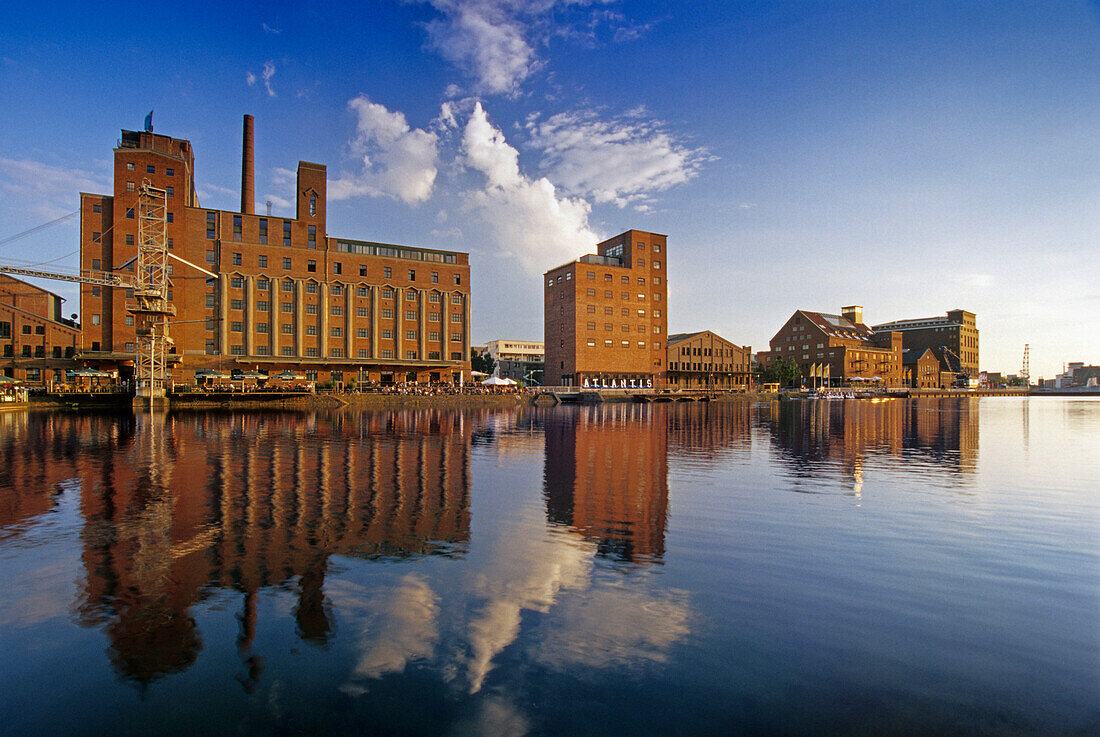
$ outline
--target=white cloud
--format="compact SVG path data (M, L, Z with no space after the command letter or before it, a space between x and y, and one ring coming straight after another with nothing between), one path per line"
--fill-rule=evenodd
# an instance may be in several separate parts
M506 255L516 258L528 272L538 273L590 251L599 239L588 223L590 206L584 199L561 196L547 178L529 179L519 170L517 150L508 144L501 130L492 125L481 105L477 103L467 122L462 136L461 163L483 174L486 180L484 188L467 194L467 203L489 226L496 244Z
M362 157L363 169L360 173L347 175L329 182L328 192L330 199L340 200L362 195L395 197L409 204L425 201L431 196L437 174L438 136L431 131L410 128L403 113L389 110L383 105L373 102L363 94L349 101L349 108L358 114L357 133L351 144L352 151Z
M250 71L246 71L246 83L250 86L254 86L257 80L256 75Z
M265 21L262 26L263 31L267 33L277 35L281 33L281 29L271 26L270 27Z
M570 193L590 196L598 203L613 203L621 207L633 204L640 210L645 211L654 194L690 180L709 157L705 149L689 147L680 142L659 123L642 119L637 108L616 119L600 119L594 111L555 114L544 121L533 116L526 125L530 138L527 145L542 152L542 163L553 181Z
M553 0L532 1L516 0L428 0L444 16L426 24L430 45L446 59L474 78L478 91L491 94L517 94L522 83L541 66L528 39L530 33L527 18L544 12L554 5Z
M271 80L275 74L275 67L272 61L266 61L262 71L262 78L267 93L269 97L276 97L276 94L271 83Z
M27 200L27 208L37 217L53 219L78 207L78 192L107 193L112 191L111 181L108 174L62 166L56 166L32 160L0 158L0 188L13 195Z

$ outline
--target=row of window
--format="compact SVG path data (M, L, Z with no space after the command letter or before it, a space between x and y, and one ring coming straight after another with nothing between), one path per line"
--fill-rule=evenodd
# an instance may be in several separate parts
M146 165L146 173L153 174L157 173L155 165ZM126 171L135 171L135 164L132 162L126 162ZM174 175L174 168L165 168L165 175L170 177Z
M230 355L241 356L246 355L244 346L239 344L230 345ZM304 357L319 358L321 353L317 347L306 347L303 353ZM297 354L291 346L283 346L280 350L280 355L294 358ZM334 348L329 351L329 358L345 358L345 351L341 348ZM405 350L404 354L405 360L419 360L419 352L414 350ZM262 356L270 356L270 350L268 346L257 346L255 355ZM211 355L217 355L216 346L213 341L208 341L206 345L206 354ZM390 349L382 349L379 357L383 359L394 359L394 351ZM427 360L441 360L441 351L428 351ZM363 359L370 359L370 352L366 349L357 349L357 357ZM459 351L451 351L449 360L456 361L461 361L463 354ZM310 380L316 380L316 371L306 371L306 377Z
M647 325L637 325L637 332L643 333L647 332ZM627 324L621 324L621 332L630 332L631 326ZM587 322L587 330L596 330L596 322ZM614 329L612 323L604 323L603 328L606 331L610 331ZM656 334L661 334L661 326L654 326L652 331Z
M46 347L40 344L32 346L25 344L20 347L20 352L22 357L32 357L41 358L46 357ZM71 346L67 346L63 348L60 346L52 346L50 351L52 358L71 358L76 350ZM8 343L3 346L3 357L14 357L15 353L15 345Z
M721 364L690 362L669 362L669 370L676 371L721 371L726 372L741 371L743 372L748 370L747 365L741 364Z
M260 291L268 291L271 287L271 280L261 277L256 280L256 288ZM245 282L244 276L232 276L230 280L230 287L236 289L243 289ZM330 289L331 296L343 296L345 292L345 284L331 284ZM309 294L319 294L319 284L315 282L305 282L305 292ZM395 291L391 288L385 287L380 289L380 298L385 299L394 299ZM281 291L289 293L294 291L294 281L284 280L281 284ZM370 288L364 286L356 286L356 297L368 297ZM409 301L418 301L419 293L413 289L406 292L405 299ZM441 302L440 292L429 292L428 297L429 302L436 303ZM462 304L463 299L461 294L451 294L451 304ZM98 260L93 260L93 268L97 268ZM169 274L171 274L171 265L169 265Z
M628 340L620 340L620 348L629 348L632 342ZM603 341L605 348L609 348L614 347L614 341L612 340L608 339ZM647 345L645 341L638 341L635 346L640 349L645 349ZM597 345L597 341L593 339L588 339L586 345L589 347L594 347ZM655 343L653 348L659 349L661 344Z

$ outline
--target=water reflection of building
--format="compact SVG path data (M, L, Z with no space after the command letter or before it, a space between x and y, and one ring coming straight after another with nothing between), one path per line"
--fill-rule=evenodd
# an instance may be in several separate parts
M648 562L659 560L663 555L668 506L667 405L610 404L569 410L548 410L544 418L546 445L544 475L544 485L548 516L551 522L568 525L596 543L599 555L625 561Z
M901 457L915 455L933 459L945 469L965 473L974 472L978 454L978 431L977 398L962 398L872 401L795 401L772 403L766 411L766 421L779 448L796 461L795 472L814 473L826 468L841 468L861 484L863 462L869 455Z
M678 403L667 405L668 447L675 455L687 458L699 454L710 456L717 453L748 452L751 446L751 430L753 418L753 404L745 401L732 402Z
M51 418L33 419L5 436L0 446L6 486L16 501L0 510L5 527L50 506L50 490L65 478L80 478L84 577L79 613L81 623L104 626L111 642L110 655L118 673L142 682L189 667L202 645L189 610L215 587L244 592L240 645L252 678L257 674L248 651L256 625L255 592L266 586L296 584L298 597L295 613L298 635L310 642L325 642L333 628L322 588L330 556L389 557L462 553L470 538L469 461L470 424L461 414L442 411L399 411L343 417L275 414L171 416L165 421L144 417L134 433L133 418L64 419L65 435L54 438ZM71 446L86 437L102 438L102 453L71 453Z

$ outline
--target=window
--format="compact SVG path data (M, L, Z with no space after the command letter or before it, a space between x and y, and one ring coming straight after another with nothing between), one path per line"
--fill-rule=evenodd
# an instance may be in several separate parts
M418 337L418 333L415 331L405 331L405 340L416 340Z
M656 259L653 263L653 268L656 269L661 269L661 261Z
M167 239L167 248L171 251L174 247L174 239L170 237L168 238Z
M364 286L356 287L356 297L368 297L368 288Z
M587 296L595 296L595 289L593 288L588 288L587 291Z
M310 216L316 216L316 203L317 197L315 192L311 192L309 200L309 212Z
M450 321L454 323L460 323L462 320L462 316L456 313L450 314Z
M411 310L405 310L405 320L418 320L418 315L417 311Z
M460 285L461 283L461 275L459 274L454 274L453 278L455 286L456 285Z
M306 304L305 307L305 313L308 315L314 315L319 314L319 310L318 305L314 304Z
M604 313L605 315L609 315L613 314L613 308L611 307L605 307L604 309Z
M206 318L204 321L204 326L206 331L212 331L216 329L216 320L213 318Z
M366 265L360 264L359 267L359 276L362 277L366 277L367 275L367 269Z
M146 169L147 173L151 174L155 174L155 166L153 165L147 165Z
M644 267L645 263L644 258L638 258L638 266L643 267Z
M316 272L316 260L307 260L307 271L312 273Z
M629 301L629 293L627 292L622 292L621 295L621 299L625 301Z
M588 304L590 305L587 305L587 312L590 313L595 313L596 311L596 306L592 304Z
M268 220L262 217L259 221L259 244L267 244L268 230ZM266 267L266 256L260 256L263 262L262 266Z
M341 358L343 357L344 353L342 348L332 348L330 352L332 357Z
M231 322L230 327L231 332L236 332L238 333L243 332L243 322L237 321L233 321L235 322Z
M637 281L639 285L645 285L646 281L644 277L638 277Z
M243 277L235 276L231 277L230 284L231 288L243 288Z
M206 239L215 239L216 235L216 213L212 212L206 212Z
M242 265L242 254L239 252L234 252L232 255L232 264L236 266Z
M367 308L363 307L356 307L356 317L364 318L368 316L368 312Z
M310 248L316 248L316 225L308 225L307 246Z
M428 360L440 360L440 355L441 355L439 351L430 351L428 355Z
M134 171L135 167L133 162L127 162L126 165L126 170L129 171Z
M306 335L313 336L317 335L317 325L306 325L305 331Z
M408 360L413 360L417 359L417 351L407 350L405 353L405 358Z
M587 325L587 329L591 330L595 330L596 328L596 323L594 322L588 322Z
M307 357L319 357L319 352L318 348L314 347L308 347L304 350Z
M364 349L358 349L357 354L358 358L368 358L368 350Z
M590 347L595 347L596 343L597 342L593 339L589 339L588 341L587 339L587 346Z
M99 259L92 259L92 269L95 270L101 270L101 260Z
M91 286L91 297L101 297L101 288L98 286Z
M127 181L125 185L125 191L128 193L133 193L135 190L135 183Z
M629 281L629 276L625 275L621 275L621 282L625 284L630 282Z
M330 337L343 337L343 331L341 327L330 327Z
M288 335L293 334L293 324L285 323L280 326L282 334Z
M367 329L363 328L357 328L356 333L356 338L364 339L368 337Z
M281 288L284 293L288 293L293 292L294 288L294 283L289 280L285 280L280 284L282 284Z
M393 338L393 331L390 329L383 329L381 332L381 337L388 340Z
M392 319L394 314L394 310L387 308L381 309L381 317L384 319Z
M269 323L264 322L256 323L256 332L260 334L267 334L269 331Z
M662 245L654 243L656 244L653 244L653 248L654 252L661 252L661 246Z
M31 357L31 345L22 345L22 355L25 357Z
M418 295L416 291L409 290L411 291L407 291L405 296L407 301L415 301L418 299Z
M449 337L451 342L462 342L462 335L459 333L451 333Z
M343 295L343 286L339 284L333 284L330 289L330 293L334 296L339 296Z
M269 302L265 300L260 300L262 301L257 301L256 306L256 310L259 312L267 312L269 309Z
M174 213L172 212L168 212L166 216L166 219L167 223L173 223L174 221Z
M333 262L333 273L338 275L342 273L342 262Z
M439 322L441 318L441 313L437 312L430 312L428 318L429 321L434 322Z
M125 235L125 244L131 246L135 244L134 235L130 234Z
M100 325L101 321L101 314L92 314L91 319L91 325ZM25 332L29 332L29 326L24 326Z
M243 310L243 300L239 299L232 299L231 302L230 308L234 310Z
M416 274L415 270L409 268L408 273L408 280L411 281L415 281L416 275Z
M256 347L256 354L259 355L265 355L263 356L269 355L269 350L268 346L261 345Z
M431 282L434 283L438 283L439 280L438 273L439 272L433 271L431 273Z
M165 172L166 176L170 176L168 177L174 176L174 169L172 168L166 168Z
M441 336L440 332L434 331L429 331L429 341L437 342L441 340Z
M462 304L462 296L458 294L454 294L451 298L451 304Z
M310 282L305 284L305 290L307 294L317 294L319 290L318 283Z
M343 306L338 304L330 305L330 314L334 316L339 316L343 315Z
M384 267L383 271L384 273L384 278L388 279L392 278L392 268L390 267Z
M283 221L283 246L291 246L291 223L288 221ZM289 264L289 259L284 259L284 263ZM283 268L291 268L287 265Z
M205 297L206 308L212 308L216 307L216 296L213 294L206 294Z
M383 349L381 352L381 358L393 358L393 351L388 349Z
M133 208L129 208L126 212L126 218L129 219L134 219L135 215L134 214L134 210Z
M266 291L270 289L271 283L269 279L261 277L262 278L257 279L256 284L257 289L262 291Z
M293 347L289 346L281 346L280 352L282 356L294 356Z
M169 186L167 187L166 188L166 194L169 198L170 197L174 196L174 187L170 186Z
M289 314L289 313L293 313L294 310L293 303L287 302L283 302L280 306L281 312Z

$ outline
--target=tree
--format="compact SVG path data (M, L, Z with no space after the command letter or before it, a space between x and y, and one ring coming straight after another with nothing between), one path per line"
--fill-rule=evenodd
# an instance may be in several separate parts
M801 383L801 367L795 362L778 355L767 367L760 371L760 380L764 383L778 383L783 386Z
M495 364L492 354L486 353L479 354L476 350L471 349L471 366L474 371L479 371L488 374L492 374Z

